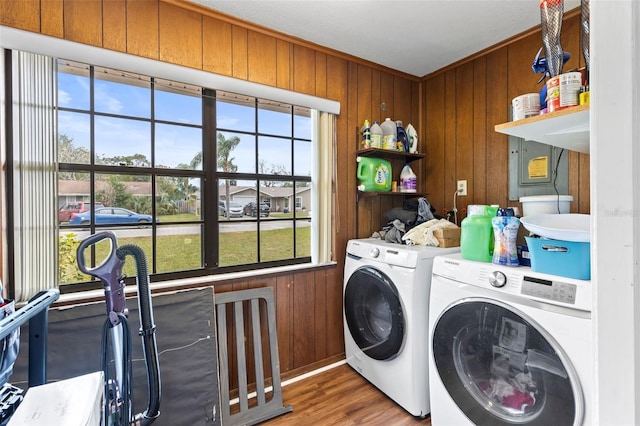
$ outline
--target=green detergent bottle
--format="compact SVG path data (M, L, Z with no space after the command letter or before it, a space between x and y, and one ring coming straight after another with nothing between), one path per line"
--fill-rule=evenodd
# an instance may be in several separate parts
M461 232L460 243L461 257L464 259L485 262L492 262L492 258L494 249L494 236L492 222L492 218L496 216L498 206L480 205L468 205L468 216L461 222Z
M358 166L357 169L357 177L360 183L357 189L363 192L387 192L391 190L391 181L392 171L390 161L382 159L369 157L357 157Z

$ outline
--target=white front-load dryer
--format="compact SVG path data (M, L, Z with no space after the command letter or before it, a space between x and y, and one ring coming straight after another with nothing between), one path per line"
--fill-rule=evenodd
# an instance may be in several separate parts
M428 386L428 311L432 261L435 255L458 252L459 248L420 247L389 243L374 238L348 241L344 275L344 299L343 310L344 318L345 352L348 364L370 382L414 416L423 417L430 413Z
M591 282L533 272L530 267L511 267L465 260L458 254L434 259L429 324L432 349L429 361L431 402L432 406L431 419L433 425L587 425L591 423L590 407L594 384L591 306Z

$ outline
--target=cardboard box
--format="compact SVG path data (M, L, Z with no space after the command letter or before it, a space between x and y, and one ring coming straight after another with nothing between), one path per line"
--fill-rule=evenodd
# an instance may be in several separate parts
M461 228L442 228L434 230L434 235L439 243L439 247L447 248L448 247L456 247L460 246L460 240Z

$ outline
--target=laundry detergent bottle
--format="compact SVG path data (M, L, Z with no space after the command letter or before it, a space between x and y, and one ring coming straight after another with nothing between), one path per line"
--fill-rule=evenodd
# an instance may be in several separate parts
M520 220L514 216L514 212L511 207L506 209L498 209L496 216L492 218L492 222L494 237L494 249L492 257L492 263L501 265L512 266L519 266L519 262L517 252L516 240L520 224Z
M477 205L468 205L468 216L462 220L461 227L460 247L462 259L485 262L492 262L495 241L493 232L492 220L496 215L499 206Z
M357 177L360 183L358 186L358 190L365 192L386 192L390 191L392 186L391 179L392 174L391 163L387 160L369 157L359 157L356 159L358 163L357 172Z
M373 124L370 129L371 142L370 144L371 148L375 148L380 149L382 148L383 140L383 132L377 120Z
M383 132L383 143L382 148L389 150L397 150L397 144L396 146L397 138L397 128L396 123L389 118L386 118L384 122L380 126Z

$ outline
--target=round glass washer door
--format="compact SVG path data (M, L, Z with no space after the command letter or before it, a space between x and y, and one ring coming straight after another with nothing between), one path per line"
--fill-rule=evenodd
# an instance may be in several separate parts
M352 338L361 350L369 357L378 360L389 360L394 358L401 352L404 340L406 324L401 300L396 287L387 275L375 268L369 266L365 266L356 270L348 279L344 292L344 306L345 320Z
M507 425L581 425L584 412L584 399L577 375L567 356L557 342L533 320L518 310L499 301L475 298L465 300L451 306L440 317L435 326L432 342L433 356L440 378L451 397L468 418L476 424Z

